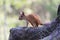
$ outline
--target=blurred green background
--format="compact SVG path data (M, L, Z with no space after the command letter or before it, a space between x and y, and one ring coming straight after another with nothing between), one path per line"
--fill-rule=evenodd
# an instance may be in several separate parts
M19 16L19 12L17 11L23 11L21 10L27 11L25 10L24 9L28 8L32 10L39 15L40 15L41 19L43 23L47 23L53 20L57 15L56 16L57 12L57 10L59 3L60 5L60 0L0 0L0 40L8 40L9 36L9 32L11 28L17 27L20 26L24 26L25 24L25 22L23 21L18 20Z

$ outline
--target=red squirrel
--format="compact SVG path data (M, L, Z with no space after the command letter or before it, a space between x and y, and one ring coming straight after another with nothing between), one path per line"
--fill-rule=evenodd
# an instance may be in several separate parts
M38 25L43 25L38 15L37 14L33 14L25 15L25 13L23 12L19 14L19 20L26 20L27 21L27 25L26 25L27 27L29 22L33 27L38 27Z

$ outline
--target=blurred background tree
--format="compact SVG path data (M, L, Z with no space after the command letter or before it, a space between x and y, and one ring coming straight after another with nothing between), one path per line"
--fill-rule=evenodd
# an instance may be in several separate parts
M47 23L51 21L56 17L57 9L58 5L60 4L60 0L0 0L0 40L8 40L9 33L9 29L13 27L22 26L26 25L25 24L25 22L23 21L19 21L18 19L19 15L19 11L24 11L22 10L27 11L23 9L25 9L28 8L34 11L34 13L38 13L36 14L40 15L41 19L43 23ZM4 2L5 2L5 3L4 4ZM5 26L6 26L6 27L5 28ZM4 32L4 30L5 30L5 31ZM6 37L5 38L5 36L6 36Z

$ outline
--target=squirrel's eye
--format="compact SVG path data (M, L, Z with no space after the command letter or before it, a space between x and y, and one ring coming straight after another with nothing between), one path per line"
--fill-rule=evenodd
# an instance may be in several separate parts
M22 15L21 17L23 17Z

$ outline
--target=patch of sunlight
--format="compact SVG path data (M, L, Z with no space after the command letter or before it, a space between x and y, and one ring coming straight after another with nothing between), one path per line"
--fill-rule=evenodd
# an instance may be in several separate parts
M45 23L50 23L51 22L50 18L51 18L50 12L46 11L45 17L46 15Z
M7 18L7 21L8 23L17 22L17 19L13 18Z
M26 8L24 9L25 15L29 15L29 14L33 13L33 10L29 8Z
M3 19L4 17L3 11L2 13L0 10L0 19Z
M4 15L2 11L0 11L0 26L3 25L4 21L3 23L4 19Z
M27 4L31 4L32 2L32 0L27 0Z
M3 27L4 26L0 27L0 40L4 40L4 34Z
M3 5L3 0L0 0L0 5Z
M8 40L9 36L9 32L11 28L11 27L6 26L8 27L2 26L0 28L0 40L6 40L4 39ZM5 33L6 33L6 34L5 35Z

